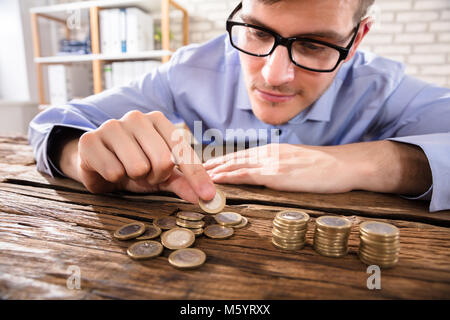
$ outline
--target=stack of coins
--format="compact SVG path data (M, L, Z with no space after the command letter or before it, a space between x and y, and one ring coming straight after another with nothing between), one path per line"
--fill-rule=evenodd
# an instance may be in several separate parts
M346 255L348 250L348 239L351 229L351 222L347 219L343 217L331 216L323 216L316 219L316 223L314 237L314 248L319 254L330 257L341 257Z
M205 221L203 221L204 215L200 213L196 212L186 211L181 211L177 213L176 224L181 227L191 229L192 233L193 231L196 236L198 236L204 233L203 226L205 225Z
M278 213L273 221L272 238L272 242L276 247L287 250L297 250L303 248L306 238L307 225L310 218L307 213L300 211L286 210Z
M359 257L362 262L369 265L377 265L383 268L389 268L394 266L398 262L400 247L400 234L398 228L390 224L381 222L371 221L366 221L360 225L360 238Z

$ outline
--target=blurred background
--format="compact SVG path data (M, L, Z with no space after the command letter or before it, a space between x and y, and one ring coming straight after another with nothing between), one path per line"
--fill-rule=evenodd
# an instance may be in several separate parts
M29 121L40 111L51 105L60 105L74 98L83 97L108 88L128 82L160 65L167 54L161 41L162 23L161 0L105 0L91 1L45 0L0 0L0 134L26 134ZM362 44L362 48L405 63L407 73L444 87L450 87L450 0L376 0L370 11L375 18L375 25ZM175 0L189 15L189 43L202 43L224 33L226 18L240 0ZM183 45L183 13L175 6L171 6L169 17L170 50L175 50ZM88 7L106 5L99 13L99 53L93 56L91 33L92 23ZM38 32L33 33L32 12L37 14ZM37 46L40 51L39 58L35 58Z

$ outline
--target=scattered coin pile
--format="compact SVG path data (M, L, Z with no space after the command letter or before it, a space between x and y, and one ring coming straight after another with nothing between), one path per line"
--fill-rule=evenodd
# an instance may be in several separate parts
M297 250L303 248L306 238L307 225L310 218L308 214L301 211L286 210L278 213L273 221L272 238L272 243L277 247L286 250Z
M389 268L395 266L399 259L400 243L400 236L398 228L390 224L373 221L365 221L360 226L360 238L359 257L361 261L369 265L377 265L383 268Z
M348 250L348 239L352 225L350 221L344 217L332 216L322 216L316 219L316 223L314 235L314 248L319 254L330 257L341 257L346 255Z
M171 265L181 269L190 269L198 267L204 264L206 260L206 255L202 250L194 248L189 248L195 243L195 238L204 233L207 236L214 239L225 239L231 237L234 233L234 229L242 228L247 225L248 219L235 212L222 212L225 206L226 198L222 191L217 189L216 196L212 200L207 202L200 200L199 205L206 213L212 214L217 223L209 225L205 228L204 214L198 212L188 211L179 211L176 216L165 216L154 220L153 225L150 225L139 222L135 222L122 226L114 233L114 237L120 240L129 240L131 239L142 240L131 245L127 250L127 254L134 259L147 259L156 257L162 254L164 247L174 251L169 255L168 260ZM153 240L160 236L160 242Z

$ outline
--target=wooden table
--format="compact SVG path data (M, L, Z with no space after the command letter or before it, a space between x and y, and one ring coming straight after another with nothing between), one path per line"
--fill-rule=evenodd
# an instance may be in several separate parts
M226 210L239 212L249 218L249 226L236 231L234 236L226 240L209 239L204 236L198 237L194 245L207 253L207 262L198 269L187 271L175 269L168 262L169 250L165 249L162 256L150 260L134 261L126 253L127 247L135 241L118 241L111 236L119 226L133 221L152 222L154 218L173 214L179 210L200 210L170 194L137 195L129 194L92 195L79 183L64 179L53 179L36 171L32 150L24 137L1 137L0 142L0 297L6 299L261 299L450 299L450 211L428 213L428 202L409 201L393 195L358 192L332 195L278 192L259 187L220 185L227 197ZM359 224L367 220L377 220L395 224L401 231L401 248L399 264L391 269L381 270L381 290L368 290L367 285L367 267L357 258ZM346 215L353 223L349 244L349 254L343 258L330 258L319 255L312 247L315 218L327 214ZM277 212L287 208L303 209L311 216L307 234L307 246L302 250L290 252L275 248L271 243L272 220ZM77 269L81 275L80 289L71 289L67 279L75 274Z

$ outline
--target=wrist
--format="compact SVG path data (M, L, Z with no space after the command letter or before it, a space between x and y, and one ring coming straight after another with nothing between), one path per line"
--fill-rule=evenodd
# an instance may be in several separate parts
M58 165L62 172L69 177L75 180L79 181L77 172L78 154L78 144L79 138L75 138L66 142L62 148L59 156L59 160Z

